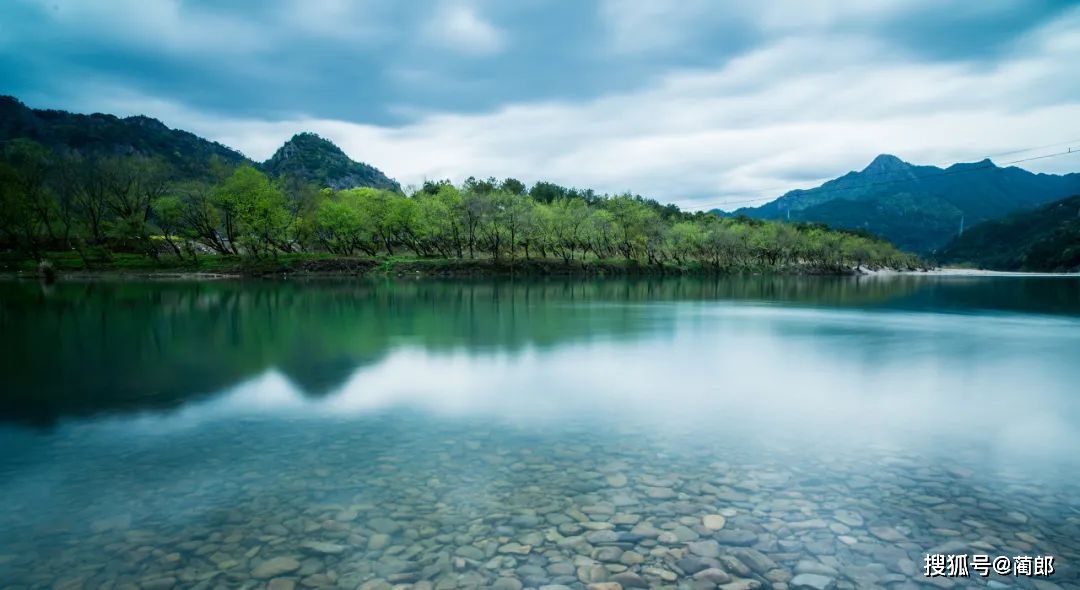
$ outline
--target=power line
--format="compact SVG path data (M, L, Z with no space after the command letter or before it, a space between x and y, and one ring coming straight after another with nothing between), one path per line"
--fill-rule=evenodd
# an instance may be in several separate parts
M859 184L855 186L832 187L826 188L819 187L808 189L789 189L787 193L794 192L808 193L812 191L815 195L859 189L869 186L876 186L903 183L938 177L1008 166L1021 163L1066 155L1080 155L1080 148L1070 148L1068 150L1054 153L1035 156L1013 160L996 165L992 162L985 164L951 170L947 169L935 174L914 175L907 178ZM763 197L733 201L726 201L716 206L739 205L760 202L774 201L785 195ZM888 171L872 173L862 173L863 176L876 176L891 173ZM1009 153L1021 153L1028 150L1019 150Z
M988 157L1012 155L1036 150L1069 145L1072 145L1080 143L1080 138L1066 141L1023 149L997 153Z
M981 159L988 159L997 156L1022 153L1044 148L1071 144L1080 143L1080 139L1055 143L987 155ZM750 203L775 200L780 196L769 196L741 200L737 201L726 201L725 204L735 204ZM807 191L815 189L791 189L789 185L768 189L758 189L773 192L784 191L785 194L796 190ZM887 170L886 171L868 172L861 172L859 173L862 178L886 175L892 172ZM1029 161L1029 159L1014 160L1016 161L1002 163L1001 166L1006 166L1017 163ZM1032 159L1040 159L1043 157L1050 157L1063 154L1052 154L1047 156L1040 156ZM1075 149L1071 148L1063 153L1065 154L1072 153ZM825 183L838 178L834 178L821 181ZM828 192L840 189L826 189L825 192ZM935 176L933 175L923 175L926 176Z
M908 178L860 184L855 186L823 188L819 187L808 189L792 189L787 192L808 192L812 191L816 194L838 192L846 190L852 190L869 186L894 184L914 181L942 176L1007 166L1024 162L1071 154L1080 154L1080 150L1070 149L1066 151L1015 160L1003 163L999 166L991 162L989 164L954 170L947 170L934 174L916 175ZM725 205L772 201L781 197L762 197L737 201L727 201ZM864 176L878 176L890 173L887 171L874 173L860 173Z

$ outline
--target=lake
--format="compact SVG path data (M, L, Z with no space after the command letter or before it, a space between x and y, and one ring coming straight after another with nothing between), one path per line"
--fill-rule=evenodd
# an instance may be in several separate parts
M439 588L773 588L1079 588L1080 571L1080 279L895 276L891 277L497 281L200 281L0 282L0 350L4 383L0 411L0 585L6 588L114 589L227 588ZM1007 558L1008 574L928 577L928 556ZM1046 577L1023 573L1031 562L1054 571Z

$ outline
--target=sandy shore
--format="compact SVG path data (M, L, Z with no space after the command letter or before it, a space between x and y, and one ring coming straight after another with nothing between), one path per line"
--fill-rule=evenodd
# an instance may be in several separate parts
M1008 271L998 271L978 269L942 267L923 271L899 271L891 269L880 269L876 270L860 268L862 274L874 276L904 275L958 277L1063 277L1080 278L1080 273L1055 273Z

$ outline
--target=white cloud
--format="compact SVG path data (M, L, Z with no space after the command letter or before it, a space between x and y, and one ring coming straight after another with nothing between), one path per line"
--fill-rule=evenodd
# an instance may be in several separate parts
M784 38L746 54L715 70L671 72L649 87L577 103L553 102L513 104L481 114L429 113L402 127L384 127L329 120L303 119L269 122L208 117L168 103L147 103L133 96L122 102L111 93L101 110L132 114L143 111L264 159L297 130L313 130L333 140L354 158L374 164L406 185L443 177L459 181L468 176L514 176L528 183L541 179L608 192L630 190L691 209L756 203L866 165L877 153L890 152L915 163L938 164L978 160L997 153L1080 138L1080 92L1060 91L1078 85L1074 46L1076 29L1058 22L1020 41L1012 55L990 67L959 63L914 63L891 56L889 46L862 37L806 36ZM1080 163L1076 155L1024 163L1029 169L1051 172L1076 171ZM1064 16L1066 24L1076 21L1080 12Z
M422 29L426 38L448 49L462 54L484 56L501 52L506 47L506 37L504 33L479 15L475 7L468 4L456 2L443 2Z
M38 7L70 35L103 35L118 43L128 44L150 50L202 55L227 51L232 55L258 51L270 47L274 39L260 32L253 22L191 7L180 0L98 0L91 2L76 0L22 0Z
M707 16L711 3L705 0L688 0L677 5L657 2L642 1L623 2L612 0L606 0L599 5L600 19L608 29L610 49L617 53L632 53L666 49L678 44L684 37L684 32L692 26L694 22Z
M853 23L863 26L888 19L904 12L912 12L931 4L930 0L874 0L855 3L844 0L821 0L810 3L800 0L775 0L768 2L725 3L708 0L686 0L676 3L666 3L649 0L603 0L598 6L599 18L606 28L608 49L623 54L644 53L674 49L689 43L718 25L762 35L819 33L830 28Z
M388 41L395 33L385 26L388 3L378 0L284 0L274 10L278 26L290 32L300 32L316 37L355 42L360 41Z

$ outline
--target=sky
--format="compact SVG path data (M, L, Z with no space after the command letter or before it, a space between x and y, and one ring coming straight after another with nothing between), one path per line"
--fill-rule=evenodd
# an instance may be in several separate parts
M628 0L83 0L4 0L0 5L0 94L12 94L32 107L150 116L238 149L253 159L264 160L297 131L314 131L340 145L352 158L376 166L406 186L444 177L459 182L469 176L543 180L610 193L630 191L691 210L759 205L791 189L805 188L867 165L878 153L891 153L913 163L940 165L990 158L999 163L1080 147L1080 2L1009 0L782 0L753 2ZM1080 153L1018 164L1033 171L1057 173L1080 171Z

